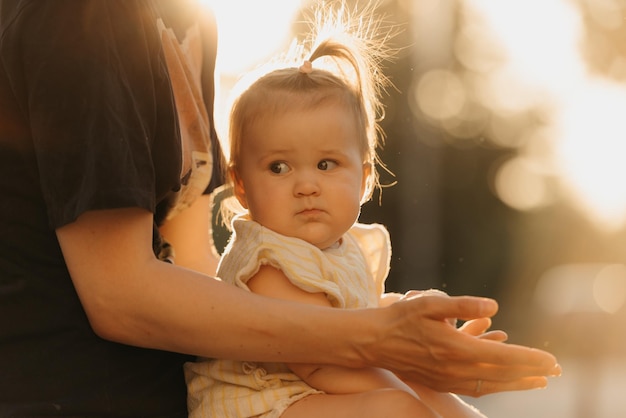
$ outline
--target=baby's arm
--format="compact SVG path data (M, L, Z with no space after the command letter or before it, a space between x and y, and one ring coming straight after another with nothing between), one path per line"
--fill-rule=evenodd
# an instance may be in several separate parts
M343 367L313 364L299 364L288 364L292 371L308 384L317 389L331 394L354 393L383 388L395 388L403 390L415 395L414 391L392 373L384 369L370 368L362 368L358 369ZM331 306L324 293L311 293L303 290L291 283L281 270L265 265L246 283L252 292L270 297L323 306Z

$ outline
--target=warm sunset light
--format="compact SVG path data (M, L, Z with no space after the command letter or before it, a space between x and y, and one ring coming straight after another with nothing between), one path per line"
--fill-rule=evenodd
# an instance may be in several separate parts
M272 0L268 1L242 0L227 1L209 0L200 0L212 9L216 16L219 35L218 58L221 71L228 74L238 74L249 69L273 54L283 49L290 42L289 29L298 9L302 6L303 1L293 0Z
M502 60L490 69L489 77L481 88L486 99L483 104L491 106L496 113L518 111L528 106L540 106L547 114L546 126L552 132L542 140L548 142L543 148L552 151L549 159L544 155L540 156L544 171L556 177L561 187L560 193L569 195L572 203L581 208L601 227L609 229L620 228L626 224L626 165L622 162L626 149L626 126L623 121L623 111L626 107L626 86L591 73L580 49L582 22L581 11L571 2L563 0L550 0L519 2L502 2L491 0L472 0L467 7L490 29L482 33L495 39L502 52ZM525 183L514 182L514 176L523 165L505 164L497 178L497 191L504 201L519 209L527 209L544 204L538 197L545 194L535 171L516 177ZM620 25L619 12L612 13L596 3L594 16L602 25ZM537 155L526 155L529 149L522 147L520 152L525 159L536 159ZM469 61L478 59L470 54ZM609 8L610 2L600 2Z
M435 286L453 295L478 294L497 299L501 308L493 323L510 333L510 341L547 349L561 357L564 373L559 379L550 379L549 389L470 399L490 416L525 417L626 417L626 404L620 391L626 383L626 334L622 331L626 315L626 8L625 0L448 0L344 0L348 7L382 6L382 16L400 30L392 45L398 56L384 66L394 87L384 96L386 114L381 124L387 137L380 157L394 175L394 187L385 188L384 198L365 205L361 216L389 226L393 246L391 270L385 286L396 292ZM285 50L296 36L294 22L316 5L338 5L334 0L199 0L215 12L219 33L216 107L217 129L225 142L225 115L232 87L241 76Z
M567 185L574 194L577 204L594 214L603 226L609 228L626 224L626 186L624 182L626 175L626 165L623 160L626 153L626 125L624 121L624 109L626 109L626 86L598 79L588 79L580 81L580 86L567 96L568 100L562 107L557 119L560 135L557 147L558 168L567 180Z
M603 228L616 229L626 224L626 188L619 179L626 178L626 166L620 159L626 149L626 126L622 121L621 111L626 105L626 86L591 73L581 51L580 42L583 29L581 8L566 0L537 0L511 3L494 0L472 0L458 5L467 16L455 43L455 53L460 62L477 75L469 79L441 68L422 75L413 92L415 102L422 112L440 123L447 132L461 139L485 130L495 144L518 147L523 161L502 165L494 180L494 188L504 202L520 210L544 206L556 194L565 196ZM275 0L263 2L251 0L224 1L202 0L216 15L219 33L218 64L220 75L219 103L224 103L230 87L240 75L285 48L291 40L290 27L300 8L309 5L308 1ZM533 107L540 107L547 117L540 133L527 132L522 139L514 127L501 123L512 115ZM601 25L610 29L623 24L610 9L610 1L590 5L593 18ZM487 122L472 101L499 116ZM547 177L556 178L559 190L550 192L544 183ZM527 139L541 137L543 154L537 154L537 141ZM626 72L626 63L616 62L615 71ZM520 169L542 168L523 174Z
M292 39L290 29L299 9L307 2L303 0L271 0L267 1L243 0L224 1L214 0L199 0L212 10L216 17L218 29L218 43L217 66L216 123L221 138L225 138L225 115L230 90L241 75L263 63L269 58L282 51L288 46Z

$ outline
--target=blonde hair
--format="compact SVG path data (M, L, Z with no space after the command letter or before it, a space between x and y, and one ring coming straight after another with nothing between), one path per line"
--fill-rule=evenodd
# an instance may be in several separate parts
M380 97L389 80L382 74L380 65L390 54L383 49L384 41L391 35L388 28L382 37L379 32L383 29L379 19L374 19L373 9L369 8L358 13L347 11L342 3L338 8L326 5L316 10L311 26L311 36L302 43L294 42L286 54L262 67L241 80L235 90L236 94L231 106L228 137L230 146L228 170L232 181L232 174L237 172L243 140L249 127L257 120L294 109L309 109L329 103L339 103L347 106L354 114L359 135L359 145L364 163L370 164L371 168L363 201L369 200L375 187L380 186L376 166L383 166L377 154L377 150L385 140L378 123L384 114Z

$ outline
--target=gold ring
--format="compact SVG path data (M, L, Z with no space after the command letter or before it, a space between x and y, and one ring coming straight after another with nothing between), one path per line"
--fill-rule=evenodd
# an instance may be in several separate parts
M476 393L480 393L482 388L482 380L478 379L476 383L475 391Z

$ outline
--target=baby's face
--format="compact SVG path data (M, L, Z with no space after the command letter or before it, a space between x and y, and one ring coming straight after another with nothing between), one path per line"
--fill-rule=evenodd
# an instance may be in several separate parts
M365 164L359 147L358 132L354 115L341 104L330 104L314 109L297 109L274 116L262 118L247 130L242 145L235 191L237 198L249 211L251 218L266 227L281 234L302 239L322 249L331 246L351 227L358 218L361 200L370 168L369 164Z

